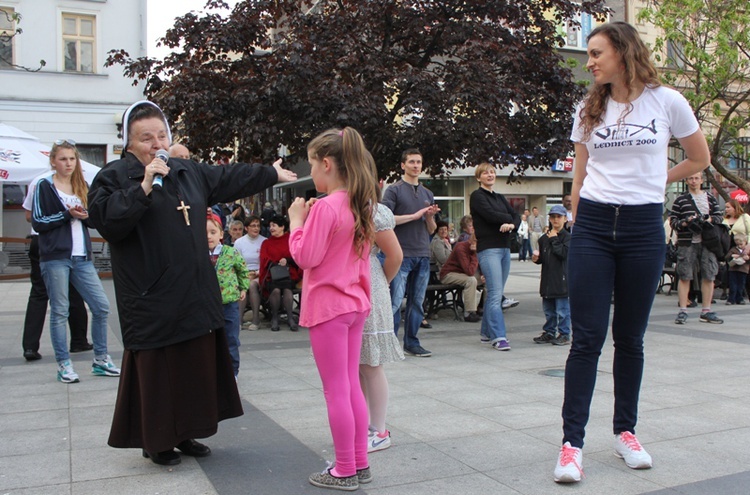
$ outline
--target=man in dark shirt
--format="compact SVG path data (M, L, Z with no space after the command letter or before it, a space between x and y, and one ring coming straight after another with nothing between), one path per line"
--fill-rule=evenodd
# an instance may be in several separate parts
M382 202L393 212L396 222L395 233L401 246L404 256L399 272L390 284L395 333L398 334L401 304L405 294L407 299L405 314L404 350L407 355L419 357L429 357L433 354L421 346L417 334L424 315L423 304L429 279L430 236L436 229L435 215L439 210L430 191L419 183L419 176L422 170L422 155L418 149L407 149L402 155L401 166L404 172L401 179L384 191Z

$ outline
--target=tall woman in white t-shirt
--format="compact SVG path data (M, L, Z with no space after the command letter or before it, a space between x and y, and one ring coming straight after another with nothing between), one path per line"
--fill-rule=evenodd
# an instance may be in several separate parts
M709 150L688 102L676 91L661 86L648 50L633 27L622 21L598 26L588 37L588 70L593 74L594 82L587 96L576 109L572 137L576 153L572 194L574 223L569 254L569 289L573 340L566 366L563 412L563 444L554 474L555 482L573 482L581 480L582 448L596 377L598 359L608 332L611 299L615 297L612 333L615 348L613 365L615 405L613 427L615 452L631 468L650 468L652 460L634 436L640 387L644 364L643 339L664 260L665 246L662 218L665 185L705 169L709 164ZM671 135L678 139L688 158L668 170L667 148Z
M50 162L56 173L39 180L34 197L32 213L32 225L39 234L40 267L50 302L50 336L58 365L57 379L65 384L79 382L79 376L74 370L70 360L67 346L66 323L69 311L69 284L73 285L92 311L92 325L91 332L94 348L92 374L102 376L119 376L120 371L114 364L107 352L107 322L109 303L92 261L91 243L87 225L88 213L86 209L88 188L83 176L79 153L74 142L67 140L56 141L50 153Z

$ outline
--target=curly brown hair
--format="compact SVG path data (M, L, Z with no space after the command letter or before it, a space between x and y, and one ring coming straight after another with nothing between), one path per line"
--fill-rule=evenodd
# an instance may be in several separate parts
M617 53L621 56L624 67L625 85L629 92L637 81L652 89L661 85L657 71L650 57L650 51L640 37L636 29L628 23L619 21L601 25L592 31L587 37L587 41L598 35L603 35L608 39ZM595 126L602 122L608 99L611 95L611 84L593 84L586 97L580 112L580 124L583 129L583 142L588 141ZM632 103L628 102L628 106L621 118L633 111Z

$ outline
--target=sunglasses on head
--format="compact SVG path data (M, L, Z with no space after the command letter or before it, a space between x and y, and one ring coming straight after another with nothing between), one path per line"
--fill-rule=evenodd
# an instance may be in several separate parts
M54 142L54 144L59 146L60 145L67 144L74 147L76 146L76 142L71 139L59 139Z

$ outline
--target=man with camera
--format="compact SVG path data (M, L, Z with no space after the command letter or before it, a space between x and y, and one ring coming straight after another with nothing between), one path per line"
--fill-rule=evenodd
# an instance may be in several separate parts
M675 320L675 324L685 324L688 318L687 309L689 303L688 295L692 281L696 273L700 273L701 283L702 309L699 321L707 323L720 324L724 322L710 309L714 291L714 280L718 273L719 267L716 255L703 246L702 232L704 222L722 223L722 213L717 201L709 192L700 190L703 180L702 173L697 173L685 179L689 190L675 199L669 218L670 225L678 237L678 246L676 270L678 279L679 312Z

